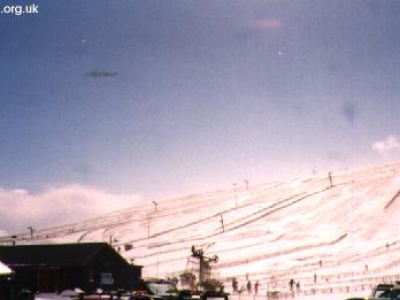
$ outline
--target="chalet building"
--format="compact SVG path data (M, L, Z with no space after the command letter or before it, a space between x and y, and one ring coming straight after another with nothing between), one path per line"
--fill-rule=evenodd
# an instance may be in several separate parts
M75 244L20 245L6 246L0 246L0 260L9 268L14 272L15 279L20 288L26 288L33 292L51 293L58 292L68 289L79 288L86 292L92 292L99 288L108 291L120 289L129 290L134 289L141 275L142 267L130 264L117 252L108 243L77 243Z

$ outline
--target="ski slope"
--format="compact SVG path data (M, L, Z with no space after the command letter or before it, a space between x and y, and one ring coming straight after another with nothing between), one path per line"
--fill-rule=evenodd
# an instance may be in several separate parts
M207 256L219 255L218 263L212 264L213 276L223 280L227 290L231 291L231 280L233 276L238 278L240 287L245 285L248 277L254 284L258 279L260 283L260 295L270 291L288 292L288 282L290 278L300 282L302 295L345 293L368 294L372 285L382 281L393 281L400 278L400 237L398 233L397 217L400 212L400 162L361 170L336 172L307 178L300 178L263 184L236 187L157 202L157 207L150 203L116 212L92 220L51 228L37 229L32 239L29 232L0 237L0 243L7 244L14 242L19 244L40 243L91 242L109 242L129 261L143 266L143 276L171 277L176 276L186 270L193 271L197 268L191 257L191 247L202 248Z

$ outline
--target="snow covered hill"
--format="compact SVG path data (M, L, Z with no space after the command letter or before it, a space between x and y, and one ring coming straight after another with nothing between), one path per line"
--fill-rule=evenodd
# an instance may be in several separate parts
M219 259L213 266L213 275L223 280L229 291L233 275L238 278L240 286L245 285L247 276L253 283L259 279L261 294L268 290L287 291L290 277L300 282L302 291L309 293L330 291L341 292L358 291L368 295L371 285L379 281L392 281L400 278L400 239L397 221L400 210L400 162L357 171L335 172L321 176L254 185L239 185L228 189L187 196L180 198L146 204L106 215L102 217L68 225L36 230L32 237L28 232L0 238L0 243L5 244L85 242L103 241L110 242L126 259L143 266L143 276L177 277L181 272L197 268L191 257L191 247L202 248L207 256L218 255Z

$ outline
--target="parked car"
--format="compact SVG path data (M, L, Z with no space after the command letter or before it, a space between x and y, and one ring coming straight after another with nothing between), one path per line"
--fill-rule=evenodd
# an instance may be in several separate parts
M376 299L391 299L391 294L392 290L395 285L390 283L382 283L384 284L379 284L375 286L372 290L370 295L369 298Z
M391 289L390 295L390 299L392 300L396 300L400 299L400 284L398 283L396 283Z

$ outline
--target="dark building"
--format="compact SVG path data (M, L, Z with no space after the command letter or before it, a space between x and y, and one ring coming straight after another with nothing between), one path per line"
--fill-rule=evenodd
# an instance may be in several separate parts
M117 252L108 243L76 243L74 244L23 245L13 246L0 246L0 260L7 266L15 272L15 280L20 288L26 288L33 292L51 293L56 292L60 292L67 289L79 288L86 292L94 292L98 287L106 291L115 290L119 289L130 290L134 289L141 275L142 266L131 265Z

